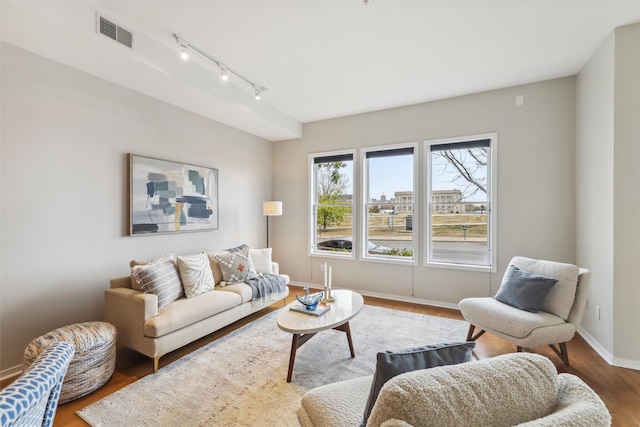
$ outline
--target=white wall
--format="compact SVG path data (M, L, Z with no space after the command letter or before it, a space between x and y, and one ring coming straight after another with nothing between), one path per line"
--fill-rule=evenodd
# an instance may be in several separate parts
M640 278L637 267L640 256L640 170L638 164L640 159L640 23L615 29L616 44L615 51L615 96L614 107L615 111L614 128L615 147L614 160L614 242L614 330L614 356L619 364L630 365L640 370L640 334L638 330L640 323Z
M578 261L590 266L593 271L592 284L589 297L589 306L582 324L586 337L607 361L615 365L640 369L640 336L637 331L640 320L640 280L637 273L637 264L640 257L640 228L637 223L640 210L640 171L638 164L640 153L640 23L616 29L601 46L579 74L577 80L577 169L578 191L577 251ZM600 306L600 320L596 313L596 306Z
M282 262L282 268L296 281L319 285L322 278L319 266L326 258L308 256L308 153L494 132L498 132L498 209L498 266L496 274L359 261L332 260L334 283L338 286L354 288L367 293L392 295L397 298L426 300L450 306L467 296L488 296L494 294L509 260L516 255L575 263L575 79L570 77L555 80L434 102L305 124L303 138L274 143L274 196L284 202L284 216L274 222L275 236L273 243L275 254ZM515 95L525 95L525 106L515 106Z
M576 140L577 184L577 261L592 271L589 293L589 303L582 322L582 327L605 348L611 353L613 346L613 291L613 174L614 162L613 158L614 118L613 110L614 94L614 38L613 33L600 47L577 77L577 136ZM600 321L596 317L596 307L600 308Z
M179 254L230 247L244 242L259 247L265 244L265 221L262 215L262 201L271 199L271 175L272 143L39 57L2 43L1 194L1 264L0 313L1 370L21 365L22 351L32 339L57 327L81 321L102 320L103 295L110 278L128 275L128 263L132 258L147 259L171 252ZM220 230L171 235L128 237L128 172L127 153L219 168Z

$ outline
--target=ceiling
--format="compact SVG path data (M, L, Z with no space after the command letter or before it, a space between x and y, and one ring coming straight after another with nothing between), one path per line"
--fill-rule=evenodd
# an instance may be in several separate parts
M366 6L362 0L272 0L192 1L188 0L90 1L0 1L3 41L177 106L273 141L301 137L303 123L418 103L577 74L596 49L616 27L640 21L640 0L507 0L441 1L370 0ZM229 82L221 82L216 64L195 52L189 62L180 60L174 32L256 84L269 88L258 102L253 97L253 87L232 75ZM134 46L131 50L96 32L96 12L133 33Z

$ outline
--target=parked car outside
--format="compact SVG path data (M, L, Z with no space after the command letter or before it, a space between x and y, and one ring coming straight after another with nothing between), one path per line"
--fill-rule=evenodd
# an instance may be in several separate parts
M338 239L329 239L322 242L318 243L318 249L322 250L335 251L339 251L352 252L352 239L348 238L340 238ZM390 252L391 248L383 246L378 245L368 240L367 245L367 250L369 254L386 254Z

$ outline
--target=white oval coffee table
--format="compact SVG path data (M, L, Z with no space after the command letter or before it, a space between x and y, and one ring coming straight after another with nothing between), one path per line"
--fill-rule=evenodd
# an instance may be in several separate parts
M294 301L282 309L277 318L278 327L282 330L293 334L289 365L287 377L287 382L291 381L297 349L305 343L317 333L329 329L333 329L346 332L352 358L355 356L349 325L349 321L358 314L364 303L362 295L350 290L332 290L331 294L336 300L330 303L331 309L320 317L290 310L290 306L299 305L299 301Z

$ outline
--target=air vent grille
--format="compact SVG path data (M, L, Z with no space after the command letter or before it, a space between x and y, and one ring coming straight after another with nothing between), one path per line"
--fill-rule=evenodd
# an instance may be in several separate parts
M128 31L114 23L101 16L99 18L99 33L100 33L132 49L133 37L132 33Z

